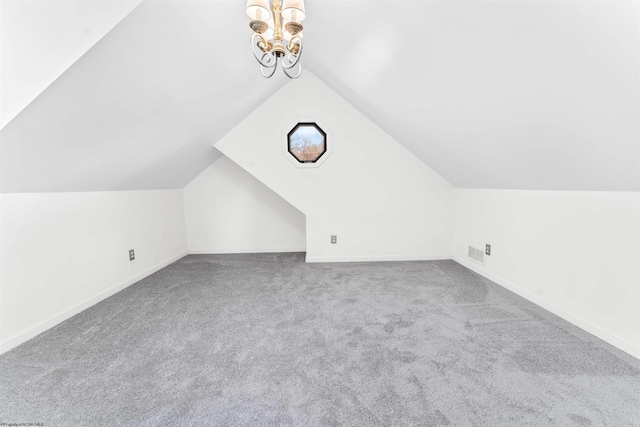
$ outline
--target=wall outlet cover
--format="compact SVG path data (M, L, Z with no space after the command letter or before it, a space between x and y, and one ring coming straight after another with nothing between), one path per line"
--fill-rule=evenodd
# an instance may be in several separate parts
M129 250L129 257L130 261L136 260L135 259L135 254L134 249L130 249L132 250Z

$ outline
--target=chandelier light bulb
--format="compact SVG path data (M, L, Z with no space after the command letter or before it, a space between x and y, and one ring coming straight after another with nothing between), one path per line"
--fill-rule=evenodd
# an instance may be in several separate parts
M282 16L285 20L297 22L302 22L305 18L305 11L304 0L284 0L283 5L282 12Z
M271 16L269 4L269 0L247 0L246 12L251 20L262 21L268 21Z

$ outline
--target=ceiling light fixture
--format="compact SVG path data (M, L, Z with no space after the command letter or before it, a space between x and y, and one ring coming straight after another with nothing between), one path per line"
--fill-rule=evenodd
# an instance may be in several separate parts
M254 33L251 37L251 51L260 65L260 71L263 77L269 78L274 75L278 67L278 63L281 63L284 73L290 78L295 79L301 75L302 67L300 60L302 53L302 35L303 27L301 22L305 17L304 0L273 0L271 8L268 0L248 0L246 10L247 14L251 20L250 27Z

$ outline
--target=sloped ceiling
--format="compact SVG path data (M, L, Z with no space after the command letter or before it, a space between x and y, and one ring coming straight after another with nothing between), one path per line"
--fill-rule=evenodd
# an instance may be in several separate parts
M2 192L102 191L182 188L221 155L211 146L282 85L284 78L267 81L256 75L257 63L249 54L245 8L234 1L217 2L197 1L144 1L54 82L1 131L0 184Z
M307 1L304 65L437 172L458 187L571 190L640 191L640 10L637 2L592 2L558 1L533 2L457 1ZM0 132L2 192L123 190L183 187L218 156L211 146L287 81L281 76L268 81L261 78L247 47L249 34L241 1L144 1Z
M309 14L307 67L453 185L466 188L640 191L640 2L576 1L410 1L362 2L328 6L318 3ZM325 29L329 26L334 32L347 34L341 39L326 37L327 31L313 31L317 27ZM367 18L365 26L359 18Z
M71 65L139 4L141 0L95 0L89 1L67 0L46 1L40 0L3 0L0 6L0 59L2 66L0 77L1 98L0 113L0 130Z

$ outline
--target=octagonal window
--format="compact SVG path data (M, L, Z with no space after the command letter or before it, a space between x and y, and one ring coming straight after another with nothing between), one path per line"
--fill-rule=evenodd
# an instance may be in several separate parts
M315 163L327 150L327 142L326 133L315 123L299 123L288 133L287 140L287 145L288 151L299 163Z

